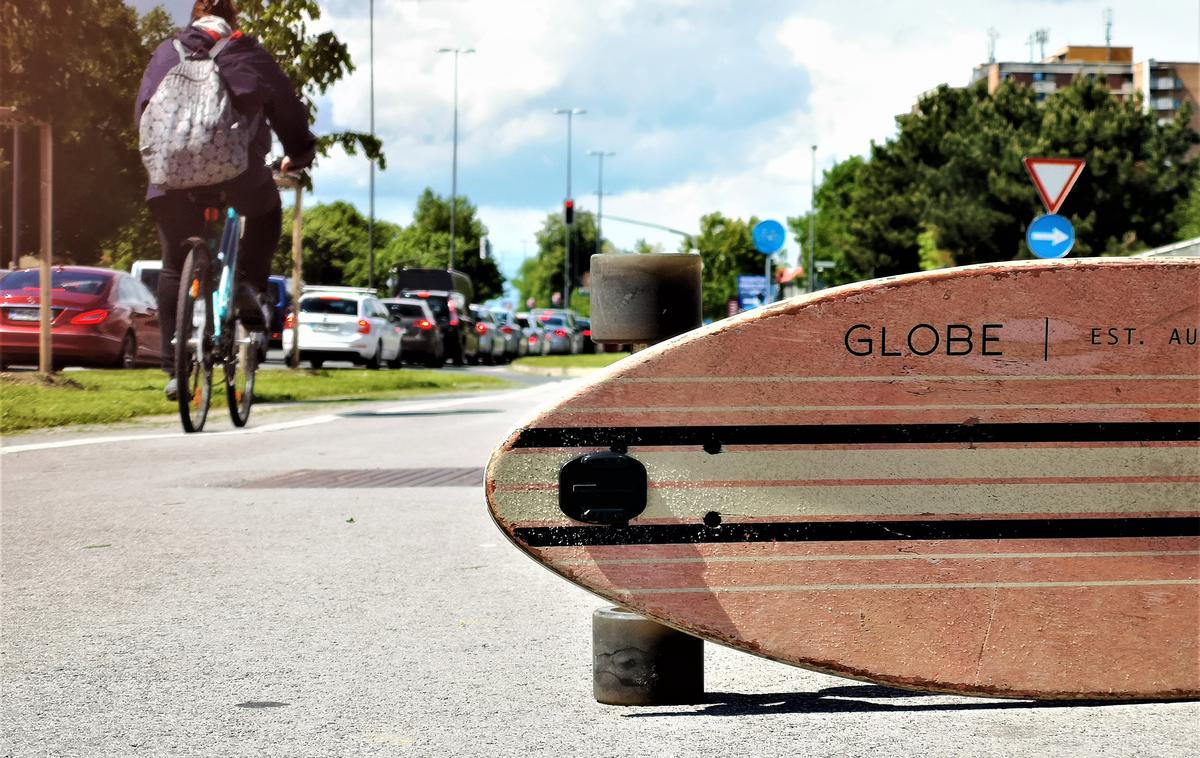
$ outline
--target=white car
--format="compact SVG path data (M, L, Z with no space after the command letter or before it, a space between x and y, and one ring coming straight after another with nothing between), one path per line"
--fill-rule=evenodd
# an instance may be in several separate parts
M350 361L376 370L384 361L391 367L401 366L402 327L393 321L387 308L377 297L374 289L343 287L312 287L304 289L299 300L299 335L300 361L308 360L314 369L320 368L326 360ZM287 318L282 336L282 348L289 357L292 347L295 313L290 313Z

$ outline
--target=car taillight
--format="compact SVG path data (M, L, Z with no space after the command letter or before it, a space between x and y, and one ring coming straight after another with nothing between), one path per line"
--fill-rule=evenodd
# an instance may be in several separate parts
M415 323L420 330L427 331L432 329L432 322L423 319Z
M510 326L505 326L501 327L500 331L505 334L510 335L514 333L514 329Z
M555 330L555 335L559 337L567 337L567 330L559 328Z
M449 300L448 303L449 315L450 313L449 322L449 326L459 326L459 321L456 306L453 300Z
M487 332L487 325L484 323L477 323L476 328L477 333L484 336Z
M289 313L285 319L285 329L294 329L296 321L294 314Z
M535 335L529 335L527 339L529 344L536 344L537 342L537 336Z
M361 334L369 334L371 331L371 327L370 322L365 319L359 319L357 325L358 323L357 332Z
M589 329L584 329L582 333L586 337L590 337L591 335L591 330Z
M71 319L70 323L74 325L94 325L102 323L109 317L109 311L105 309L95 309L80 313Z

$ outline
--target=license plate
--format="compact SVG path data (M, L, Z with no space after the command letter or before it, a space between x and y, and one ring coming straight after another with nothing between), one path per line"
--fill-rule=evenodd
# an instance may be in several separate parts
M39 310L35 308L9 308L7 311L9 320L13 321L34 322L39 321L40 315Z
M340 327L338 325L330 324L318 324L313 325L314 331L329 332L336 332L340 330Z

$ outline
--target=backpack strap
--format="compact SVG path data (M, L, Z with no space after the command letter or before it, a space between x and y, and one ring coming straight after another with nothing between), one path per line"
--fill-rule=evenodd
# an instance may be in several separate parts
M179 56L181 63L186 61L188 53L186 49L178 39L173 39L173 45Z
M232 39L232 37L223 37L215 43L209 51L208 57L215 60L217 56Z

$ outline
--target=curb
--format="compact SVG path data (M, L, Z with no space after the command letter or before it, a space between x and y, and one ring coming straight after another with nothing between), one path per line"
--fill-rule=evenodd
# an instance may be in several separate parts
M598 368L566 367L544 367L524 366L513 364L508 366L508 370L520 373L532 375L552 377L581 377L588 376L602 369Z

